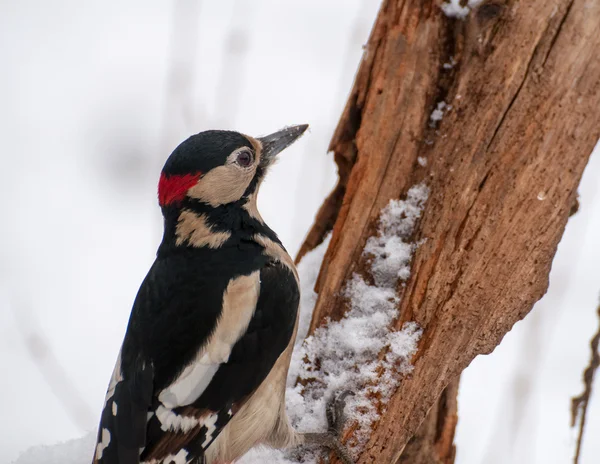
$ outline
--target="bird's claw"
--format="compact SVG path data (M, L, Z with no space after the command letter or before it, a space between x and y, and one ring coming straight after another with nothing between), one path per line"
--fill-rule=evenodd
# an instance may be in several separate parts
M340 441L346 419L344 411L346 404L346 398L354 393L348 391L344 391L332 397L328 402L326 406L326 416L328 428L327 432L315 433L303 433L305 443L325 447L334 452L343 464L354 464L354 462L345 446Z
M345 390L333 396L327 404L326 409L326 415L328 426L328 434L330 438L329 442L325 445L330 449L335 452L339 459L345 464L355 464L350 456L346 447L342 444L340 440L346 420L345 408L346 404L346 398L355 393Z
M346 420L345 410L346 402L346 398L354 394L353 392L346 390L336 395L333 396L326 406L326 414L328 429L334 435L339 438L343 430Z

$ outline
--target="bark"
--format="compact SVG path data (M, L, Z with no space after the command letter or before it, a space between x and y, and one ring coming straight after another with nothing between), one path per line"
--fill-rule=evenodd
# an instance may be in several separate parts
M380 210L393 198L402 198L410 187L424 181L431 192L414 239L422 244L414 255L410 280L398 291L402 297L396 329L407 321L416 321L424 330L414 362L414 372L402 381L360 455L358 463L395 463L447 385L479 354L491 353L515 322L523 318L547 289L550 265L576 197L578 182L600 132L600 16L600 2L581 0L487 1L462 20L445 17L436 1L386 0L380 9L350 96L330 145L341 173L338 185L322 207L298 257L315 246L332 227L334 232L316 286L319 296L311 325L311 332L328 317L339 320L347 306L341 291L352 272L365 273L365 261L360 257L367 238L373 234ZM456 423L438 404L428 420L437 423ZM439 123L433 124L429 116L442 100L450 106ZM426 447L439 435L426 429L412 440ZM451 444L454 425L446 429L444 443ZM399 462L437 462L414 459ZM351 425L344 436L353 434Z
M396 464L453 464L456 450L453 441L458 418L457 408L458 406L457 399L459 380L455 379L445 388L437 402L433 406L415 434L411 437Z

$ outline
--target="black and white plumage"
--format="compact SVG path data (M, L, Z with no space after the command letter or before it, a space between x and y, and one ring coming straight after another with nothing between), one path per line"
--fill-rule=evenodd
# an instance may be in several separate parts
M261 182L275 155L299 137L308 126L295 126L258 139L227 131L209 131L192 136L178 147L166 162L159 185L159 198L164 218L164 235L155 261L143 282L134 303L125 337L106 396L93 460L94 464L173 463L222 463L232 461L260 442L279 447L296 445L302 441L289 424L285 411L285 381L296 331L299 294L297 275L292 261L274 232L265 224L256 208L256 196Z

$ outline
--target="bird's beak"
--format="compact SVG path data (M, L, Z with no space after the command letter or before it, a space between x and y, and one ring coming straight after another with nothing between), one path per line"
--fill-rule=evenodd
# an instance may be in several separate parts
M291 126L266 136L258 138L262 145L261 160L261 164L267 165L271 163L278 154L294 142L305 132L308 127L308 124L303 124L301 125Z

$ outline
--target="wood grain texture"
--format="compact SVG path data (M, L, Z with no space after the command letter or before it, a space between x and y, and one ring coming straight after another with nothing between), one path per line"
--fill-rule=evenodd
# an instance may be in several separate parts
M411 278L398 292L402 297L396 329L407 321L416 321L424 328L412 375L402 381L362 453L358 463L395 463L446 386L479 354L490 353L516 322L524 317L546 290L551 262L575 201L578 183L600 131L600 1L572 0L486 1L464 20L445 18L436 1L386 0L381 7L349 98L330 146L340 170L340 183L322 207L299 256L317 245L331 227L334 232L316 286L319 296L311 325L311 332L328 316L338 320L347 308L341 290L352 273L366 271L361 249L374 230L379 211L393 198L401 198L411 186L424 181L432 190L414 239L423 242L413 258ZM439 123L433 124L429 117L441 100L451 106Z
M416 432L410 439L395 464L454 464L456 449L454 443L454 436L458 420L458 404L457 399L459 383L458 377L450 383L442 392L439 399L429 411L427 416Z

